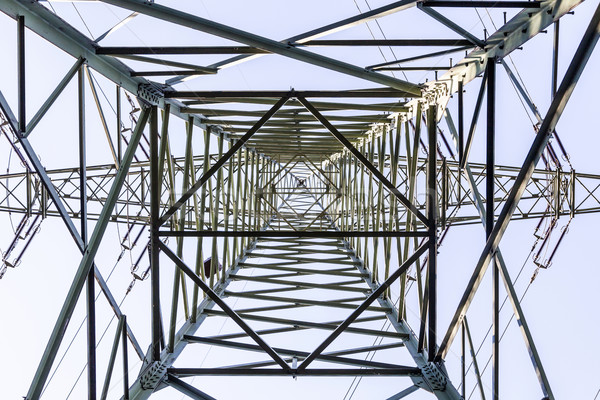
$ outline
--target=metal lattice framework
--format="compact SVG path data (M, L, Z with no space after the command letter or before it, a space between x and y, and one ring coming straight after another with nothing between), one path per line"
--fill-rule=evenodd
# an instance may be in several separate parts
M48 383L81 292L87 292L87 398L144 399L173 389L195 399L213 399L190 377L229 376L233 382L242 377L392 377L382 395L390 399L427 395L443 399L465 399L473 393L500 398L500 285L509 300L538 381L540 398L556 398L499 245L511 220L539 219L534 259L539 268L549 267L573 217L600 211L600 176L573 170L555 127L596 43L600 29L600 8L596 10L562 79L558 73L558 23L581 1L399 1L278 41L148 0L105 0L79 5L82 9L100 6L123 18L95 38L78 30L66 11L51 2L0 0L0 10L16 21L17 33L17 107L0 91L1 129L6 150L16 154L20 166L0 176L0 211L19 217L14 238L4 253L0 278L19 265L44 219L59 216L83 255L25 399L39 399ZM263 57L287 58L347 76L364 85L334 90L323 84L308 90L206 90L203 79ZM438 249L449 230L482 223L486 241L458 303L439 325L438 270L450 267L438 261ZM534 119L534 136L522 166L499 165L495 160L496 85L499 65ZM551 106L542 116L506 58L552 24L555 32ZM71 81L77 85L77 107L64 114L77 123L79 165L53 168L43 164L33 143ZM73 64L35 114L30 112L28 96L40 97L26 82L26 31L32 31L70 56ZM132 260L128 295L138 281L147 286L151 313L127 316L103 270L98 252L110 225L122 226L118 263L128 251ZM395 17L411 9L449 33L441 39L329 39L324 37L373 21ZM466 314L489 267L492 275L491 384L484 384ZM455 7L509 10L501 27L481 38L443 11ZM169 44L149 34L141 46L121 31L138 19L190 33L192 41L211 45ZM97 352L95 289L99 288L118 322L110 352ZM434 49L380 64L360 51L381 47ZM90 135L104 137L110 160L103 164L88 163ZM192 354L199 346L210 346L221 355L208 367ZM356 52L365 66L352 65L335 51L342 46ZM476 136L485 132L484 163L474 162ZM458 370L447 368L446 360L451 348L462 355ZM214 321L230 321L236 328L226 333L207 328ZM411 83L413 72L435 74L426 83ZM141 336L131 318L142 318L150 332ZM197 40L195 34L223 38L218 42ZM122 380L123 390L115 395L110 382ZM476 127L485 103L485 130ZM211 65L188 61L210 56ZM137 372L132 371L133 358L141 362ZM561 226L566 221L558 238L550 234ZM467 100L466 85L474 95Z

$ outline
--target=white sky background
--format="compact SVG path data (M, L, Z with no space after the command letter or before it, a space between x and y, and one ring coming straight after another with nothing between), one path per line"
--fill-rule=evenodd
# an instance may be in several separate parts
M600 386L597 360L600 354L595 342L600 330L596 307L600 299L596 289L599 276L596 255L598 214L576 216L549 270L541 270L522 304L557 399L593 399ZM49 218L44 223L18 269L10 269L0 282L0 335L4 362L0 363L0 398L17 399L25 395L80 259L79 253L61 220ZM273 39L281 39L358 13L357 6L352 0L340 2L215 2L160 2ZM374 84L273 55L222 71L216 76L200 77L178 86L179 90L196 89L340 89L370 87ZM594 52L557 128L577 172L600 173L597 162L600 142L596 124L598 84L595 76L600 67L600 52ZM440 250L439 273L439 326L443 335L483 246L484 233L480 225L453 228ZM197 386L218 399L247 398L342 398L352 379L317 378L313 380L206 378ZM32 144L48 168L77 166L76 84L71 83L32 135ZM502 67L497 67L497 164L520 166L533 138L533 129ZM27 31L27 67L28 119L32 116L75 60ZM542 397L519 331L513 321L501 346L501 391L505 399L529 399ZM552 49L552 27L546 35L540 34L511 56L543 116L549 104ZM156 45L188 44L216 45L229 43L206 35L167 27L167 23L149 23L148 17L140 17L101 44ZM414 8L379 21L388 38L442 38L448 31ZM2 14L0 18L0 89L16 111L16 22ZM516 276L534 243L533 231L537 221L516 221L512 223L500 245L512 276ZM575 15L561 19L561 77L598 3L588 0L575 9ZM43 398L64 399L85 363L85 326ZM138 282L123 306L144 351L149 339L149 281ZM491 279L488 273L469 313L474 342L478 346L491 321ZM88 164L108 163L111 159L88 88L87 96ZM129 12L111 12L106 5L76 3L95 38ZM373 393L393 393L410 385L408 379L374 378L360 385L353 399L379 398ZM116 226L109 226L97 261L106 278L119 253ZM109 285L119 302L130 280L128 260L120 262ZM360 66L384 62L378 49L372 49L367 60L345 49L334 49L328 53ZM442 11L481 37L482 25L474 10ZM484 161L485 108L481 115L471 160ZM81 31L87 32L70 3L53 4L56 11ZM83 295L65 336L59 358L82 321L84 302ZM446 361L454 383L459 384L459 347L457 339ZM0 214L0 249L5 250L13 236L8 215ZM371 38L365 24L327 38ZM111 315L102 297L98 302L98 337ZM523 293L536 266L529 260L516 287L519 294ZM113 322L99 349L100 357L107 358L115 327ZM480 79L467 85L466 110L474 103ZM6 139L0 139L0 172L8 166ZM71 397L76 399L85 398L85 372ZM414 83L433 78L433 73L408 75ZM131 381L139 369L130 346ZM478 361L484 365L491 347L489 338ZM168 312L170 286L163 284L166 296L163 301L164 313ZM173 132L183 132L183 123L172 117ZM181 398L174 391L163 392L157 398ZM502 314L502 327L510 319L508 304ZM488 29L494 31L485 11L479 11ZM501 12L491 13L496 25L502 25ZM104 364L98 365L99 385L103 382ZM400 59L413 50L394 49ZM375 23L368 24L378 39L381 35ZM356 0L362 11L369 9L363 0ZM10 171L18 170L13 152ZM117 385L111 396L117 399L121 386ZM387 3L370 1L372 9ZM489 369L484 376L489 394ZM115 87L104 84L111 97ZM410 398L432 398L424 393ZM452 99L449 107L455 111L456 99ZM14 225L21 216L12 214ZM384 49L388 61L393 57ZM207 360L218 352L214 348Z

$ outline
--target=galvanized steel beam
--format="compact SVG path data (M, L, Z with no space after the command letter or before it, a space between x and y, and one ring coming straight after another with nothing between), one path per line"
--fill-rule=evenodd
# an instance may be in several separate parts
M528 153L514 185L505 204L500 213L493 231L487 241L455 314L451 322L437 355L437 359L443 359L447 353L452 342L458 330L460 322L464 317L490 261L493 256L513 214L537 163L550 138L551 134L559 120L597 42L600 34L600 5L596 10L572 60L567 70L556 95Z
M114 207L120 190L140 139L148 117L148 111L143 109L124 156L123 161L111 189L91 237L59 315L45 351L27 395L27 400L37 400L45 383L59 347L63 338L63 333L68 324L80 293L94 260L95 255L98 249Z
M133 0L102 0L103 2L134 11L176 24L256 47L288 57L322 67L394 88L405 93L405 97L421 96L421 88L417 85L383 75L371 72L356 66L310 52L247 32L171 8L154 3L150 4L143 1Z

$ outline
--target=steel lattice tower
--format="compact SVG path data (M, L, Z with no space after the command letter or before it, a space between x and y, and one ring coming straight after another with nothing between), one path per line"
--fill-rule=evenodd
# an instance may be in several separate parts
M512 220L536 220L536 241L531 251L537 272L550 266L574 216L600 212L600 175L576 172L555 128L597 42L600 29L600 9L580 20L588 24L568 65L559 67L559 24L581 1L396 1L278 41L203 17L198 13L161 2L134 0L106 0L73 6L79 16L51 1L0 0L0 10L15 22L16 93L0 86L0 131L10 170L1 177L0 211L15 218L14 239L3 245L2 284L19 268L30 268L26 254L45 219L60 219L82 256L74 275L59 277L70 284L49 339L25 398L38 400L55 375L78 302L85 302L86 343L77 349L86 353L85 384L88 398L143 399L180 393L194 399L212 399L207 377L229 376L228 384L255 382L252 391L271 393L261 385L276 379L332 382L351 377L354 391L361 379L370 382L368 398L421 398L458 399L477 396L499 399L510 382L503 380L502 366L512 363L500 344L505 328L500 316L504 297L521 334L539 398L554 399L552 383L514 283L514 275L499 247ZM211 86L209 79L226 73L229 67L261 62L261 75L281 73L280 59L343 76L337 90L321 79L310 89L250 90ZM508 56L549 30L553 32L551 103L545 114L540 112ZM532 121L522 164L504 165L498 161L500 91L514 90ZM411 12L447 35L429 39L424 26L418 39L328 38L369 22L378 24ZM33 32L68 56L72 64L66 72L44 71L56 75L48 98L30 85L29 44ZM77 133L68 146L52 153L40 137L58 127L43 124L57 110ZM504 17L502 25L478 36L453 9L487 9ZM490 350L490 370L477 355L470 320L492 321L484 341ZM446 257L442 245L447 235L482 224L478 244L466 234L465 246ZM376 64L368 52L376 48L416 48L420 53ZM483 292L490 306L483 312L467 314L478 292ZM110 280L113 271L129 257L129 270ZM145 30L144 39L123 32L131 26ZM340 46L362 61L360 67L348 61ZM461 252L475 255L476 264L463 265ZM70 89L75 91L75 104L60 103ZM451 307L442 293L448 289L457 294ZM124 300L133 292L144 310ZM108 9L119 23L101 22ZM465 283L450 276L455 269L466 276ZM85 14L97 13L93 25L86 25ZM169 28L179 35L164 45ZM479 291L489 269L491 285ZM426 82L418 81L414 73L429 74ZM95 25L109 28L93 36ZM346 78L363 86L345 86Z

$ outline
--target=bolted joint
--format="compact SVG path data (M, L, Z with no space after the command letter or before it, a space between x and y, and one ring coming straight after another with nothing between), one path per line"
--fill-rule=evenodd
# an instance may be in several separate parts
M157 388L159 384L164 378L167 372L167 367L161 361L155 361L147 367L145 371L141 374L140 379L140 384L142 389L149 390L153 390Z
M434 390L445 391L447 383L447 379L445 375L440 368L437 363L429 362L422 366L421 369L425 384L429 390Z
M158 105L161 98L163 98L164 94L163 90L155 85L151 84L140 84L138 87L138 92L137 94L139 98L147 102L151 105Z

